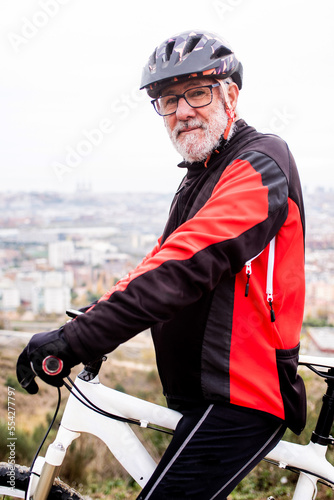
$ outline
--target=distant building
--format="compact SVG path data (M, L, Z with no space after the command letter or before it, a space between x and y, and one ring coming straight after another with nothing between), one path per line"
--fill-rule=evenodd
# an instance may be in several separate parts
M32 301L32 310L34 314L38 314L42 313L49 314L64 314L66 310L71 307L71 297L70 288L66 286L58 287L44 286L46 287L35 287L33 292Z
M9 279L3 278L0 282L0 309L3 311L12 311L17 309L20 305L20 294L13 281Z
M56 269L61 269L66 261L74 260L75 256L75 249L73 241L57 241L48 245L48 260L50 265Z
M71 289L73 286L73 272L69 270L63 271L38 271L23 273L25 272L18 273L16 279L16 288L19 294L20 300L30 305L31 309L34 314L46 313L47 314L63 314L67 308L71 306Z
M309 336L316 350L312 349L312 354L324 354L322 353L333 354L334 352L334 327L311 327L307 329L307 331Z

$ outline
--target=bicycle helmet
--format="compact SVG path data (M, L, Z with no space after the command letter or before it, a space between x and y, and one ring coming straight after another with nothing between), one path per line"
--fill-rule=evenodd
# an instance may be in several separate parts
M240 90L242 86L242 80L243 70L242 65L238 60L227 42L220 38L215 34L202 31L185 31L166 40L154 50L143 70L141 84L141 89L145 88L152 99L158 97L161 89L170 83L189 78L204 77L211 77L224 79L230 77L237 85Z

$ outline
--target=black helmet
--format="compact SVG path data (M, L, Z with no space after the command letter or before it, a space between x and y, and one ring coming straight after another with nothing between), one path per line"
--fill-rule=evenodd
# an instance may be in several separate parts
M206 32L190 31L186 31L170 38L164 41L160 46L156 48L143 70L141 84L141 89L146 88L150 97L155 98L159 95L160 90L171 82L196 77L211 77L225 79L231 77L241 90L243 70L242 66L227 43L215 34Z

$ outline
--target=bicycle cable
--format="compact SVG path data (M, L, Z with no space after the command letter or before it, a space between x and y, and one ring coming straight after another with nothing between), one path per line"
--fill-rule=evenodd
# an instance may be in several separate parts
M29 471L29 475L30 475L34 472L32 470L39 454L48 436L55 421L57 417L61 402L61 392L59 387L57 387L58 397L57 405L52 419L50 424L38 448L32 461ZM27 500L27 490L25 493L25 500Z
M70 377L67 377L67 380L71 383L72 387L64 381L65 386L73 396L85 406L97 413L108 418L114 419L114 420L130 424L139 426L140 427L144 427L140 420L133 419L110 413L102 409L96 405L78 388ZM146 428L167 434L173 435L173 432L157 427L152 426L148 424L144 426ZM85 401L79 398L79 396L72 390L75 389Z
M334 482L324 477L314 473L306 469L288 465L281 469L283 469L297 474L302 473L307 474L313 476L319 480L318 482L325 485L333 490L334 488ZM280 468L278 464L276 461L265 458L263 460L266 462L276 466Z

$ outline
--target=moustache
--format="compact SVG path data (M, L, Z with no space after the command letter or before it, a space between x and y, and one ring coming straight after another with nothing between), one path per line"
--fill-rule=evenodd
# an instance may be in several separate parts
M200 120L196 119L192 119L185 122L180 122L174 127L173 134L176 139L179 135L179 134L190 129L195 128L201 128L205 130L207 128L205 124Z

